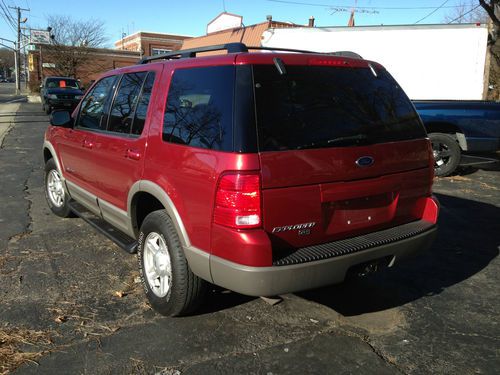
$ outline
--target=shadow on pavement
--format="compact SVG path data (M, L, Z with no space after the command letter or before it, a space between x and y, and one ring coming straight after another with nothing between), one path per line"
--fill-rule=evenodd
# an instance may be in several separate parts
M380 311L399 306L426 296L438 294L448 287L461 282L481 271L499 254L500 240L500 208L492 205L446 195L436 194L441 204L438 235L434 244L430 250L395 267L366 277L350 280L342 284L310 291L298 294L303 298L323 304L346 316L351 316Z
M461 160L465 162L457 168L455 175L466 176L474 173L479 170L488 171L500 171L500 153L485 153L487 154L468 155L464 155ZM491 161L486 161L483 163L476 163L468 164L467 159L470 156L473 162L476 155L480 158L477 160L484 159L488 159Z
M224 289L214 285L210 285L210 291L208 292L204 302L200 307L193 315L194 316L209 314L232 308L236 307L236 306L245 304L257 298L255 297L247 296L234 292Z

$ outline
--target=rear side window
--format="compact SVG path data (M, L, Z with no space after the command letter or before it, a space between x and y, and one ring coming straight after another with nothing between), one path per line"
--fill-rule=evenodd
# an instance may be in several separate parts
M231 66L219 66L215 67L184 69L175 71L170 85L164 118L163 139L165 141L214 150L232 151L232 143L233 97L235 68Z
M109 108L109 100L114 90L114 84L116 80L116 76L109 76L111 77L106 77L101 80L95 85L90 93L86 95L81 104L81 108L78 121L77 126L85 128L105 130L106 125L106 121L101 121L106 117L104 116Z
M134 135L140 135L144 127L145 122L148 108L151 96L153 86L155 78L155 72L149 72L143 86L141 95L136 110L131 132Z
M286 74L280 75L275 66L257 65L253 67L257 117L259 150L264 151L291 150L314 148L352 146L422 138L427 135L410 101L392 77L384 70L380 69L376 75L368 68L341 68L318 66L286 66Z
M122 78L111 109L108 126L108 131L129 134L131 130L132 122L134 113L143 82L148 72L136 72L125 74Z

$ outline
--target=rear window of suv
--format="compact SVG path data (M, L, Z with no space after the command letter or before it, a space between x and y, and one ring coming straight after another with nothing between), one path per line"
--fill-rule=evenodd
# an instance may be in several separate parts
M426 137L425 131L410 101L392 77L383 69L373 70L369 68L339 68L320 66L286 66L286 74L280 74L275 66L263 65L255 65L253 69L258 133L259 151L294 150L312 148L352 146L407 140Z

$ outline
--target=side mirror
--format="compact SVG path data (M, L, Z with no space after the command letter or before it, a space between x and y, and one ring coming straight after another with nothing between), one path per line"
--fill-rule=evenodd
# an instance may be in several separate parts
M70 112L63 110L56 110L51 113L50 119L50 123L52 126L56 126L69 128L73 127L73 120L71 116Z

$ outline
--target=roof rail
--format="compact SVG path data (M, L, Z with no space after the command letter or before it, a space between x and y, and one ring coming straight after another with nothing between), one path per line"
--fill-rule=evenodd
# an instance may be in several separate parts
M317 52L305 50L291 49L287 48L271 47L263 47L259 46L251 47L249 45L248 50L259 50L278 51L290 52L301 53L313 53L317 54L321 52Z
M326 53L304 50L274 47L263 47L257 46L253 47L247 46L243 43L226 43L228 44L217 45L181 50L173 51L168 53L142 58L137 64L146 64L152 61L159 60L165 60L185 58L192 58L196 57L197 53L225 50L229 53L236 53L247 52L250 50L257 50L278 51L300 53L310 53L327 55L331 55L354 58L362 58L360 55L350 51L343 51Z
M227 50L227 53L248 52L248 49L245 44L241 43L228 43L226 44L195 48L190 49L173 51L168 53L147 57L143 58L139 60L138 64L145 64L152 61L159 60L167 59L192 58L196 57L196 53L210 52L212 51Z
M259 50L280 51L289 52L304 53L308 53L328 55L332 55L341 57L345 57L362 59L362 57L358 54L354 52L350 51L323 52L312 51L306 50L301 50L285 48L271 47L253 47L247 46L248 50Z
M337 52L332 52L331 54L336 56L353 58L362 59L363 59L362 56L355 52L351 51L335 51Z

